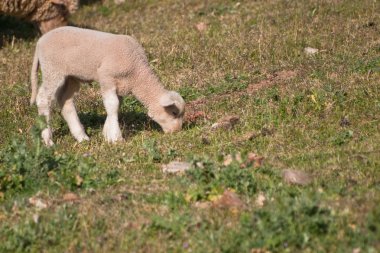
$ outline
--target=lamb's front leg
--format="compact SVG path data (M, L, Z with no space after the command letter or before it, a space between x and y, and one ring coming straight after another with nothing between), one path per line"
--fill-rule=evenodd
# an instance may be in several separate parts
M114 142L123 140L118 120L118 116L119 100L115 89L111 89L107 90L102 90L103 101L106 109L107 115L106 121L103 130L103 134L106 140L107 141L112 143Z
M89 138L86 134L78 116L74 103L74 94L79 91L80 85L78 81L70 78L66 80L66 84L58 91L57 98L58 102L62 109L61 114L68 124L70 131L74 137L78 142L83 142L81 141L89 140Z

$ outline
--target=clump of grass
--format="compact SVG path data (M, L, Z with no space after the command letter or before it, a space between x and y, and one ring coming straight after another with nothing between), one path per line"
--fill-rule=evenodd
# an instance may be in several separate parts
M24 138L13 139L9 145L0 153L0 191L6 196L19 191L24 192L33 191L45 188L49 186L58 185L60 189L74 190L80 188L84 189L94 187L98 187L102 181L107 185L118 180L118 172L114 170L108 171L104 176L98 177L99 167L91 157L85 157L82 155L74 155L69 153L63 154L57 152L54 147L48 148L42 143L40 136L41 131L45 126L42 119L38 119L36 124L31 131L31 144Z
M185 184L190 186L187 191L186 199L190 201L196 201L209 200L216 196L221 194L226 189L230 189L244 195L251 196L256 192L257 186L256 180L252 172L252 168L241 168L238 162L234 162L227 166L222 166L207 159L194 159L192 162L195 167L186 172Z

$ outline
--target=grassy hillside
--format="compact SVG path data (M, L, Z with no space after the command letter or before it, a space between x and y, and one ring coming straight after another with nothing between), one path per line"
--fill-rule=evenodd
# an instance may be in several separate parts
M75 142L56 106L52 122L55 146L48 150L40 143L39 132L43 124L38 118L36 106L29 107L29 74L35 45L39 36L31 25L6 17L0 17L0 235L0 252L318 252L380 252L380 2L372 0L320 0L298 1L273 0L241 1L214 0L204 1L146 0L128 1L117 6L111 1L86 1L71 19L74 25L115 33L129 34L137 38L145 48L152 67L166 87L179 91L187 102L184 131L170 135L163 134L159 127L147 117L145 108L131 96L121 99L120 120L125 142L109 145L103 141L102 128L106 115L97 85L83 85L76 102L80 117L91 140L80 144ZM193 165L188 172L180 174L163 174L162 165L173 161L186 161ZM305 172L310 182L303 185L287 183L282 174L286 169ZM211 129L212 124L231 114L240 119L232 129ZM308 47L320 50L313 55L304 50ZM238 158L226 163L228 155Z

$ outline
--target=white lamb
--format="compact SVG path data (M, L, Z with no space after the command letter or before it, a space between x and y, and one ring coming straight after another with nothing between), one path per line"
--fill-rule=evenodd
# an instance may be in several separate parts
M53 145L51 129L49 123L51 102L55 98L62 109L61 114L66 121L72 134L78 142L89 139L78 117L73 99L74 94L79 91L80 82L98 81L100 85L101 92L107 115L103 131L106 141L111 142L122 140L118 119L119 95L126 95L130 92L147 107L149 116L160 125L165 133L175 132L181 129L185 107L185 103L182 97L176 92L166 90L148 65L148 61L143 49L135 39L129 36L113 34L91 30L72 27L61 27L48 32L38 40L34 57L31 75L31 83L32 89L31 104L37 101L39 115L45 116L49 126L42 131L42 137L46 145ZM37 95L38 72L39 65L42 73L42 82Z

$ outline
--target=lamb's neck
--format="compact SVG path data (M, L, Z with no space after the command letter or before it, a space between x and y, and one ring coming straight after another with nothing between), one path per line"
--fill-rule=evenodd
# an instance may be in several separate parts
M153 76L147 76L144 78L138 78L137 82L135 84L133 89L132 90L132 94L142 103L149 109L155 107L159 101L160 97L167 92L160 82L157 77Z

